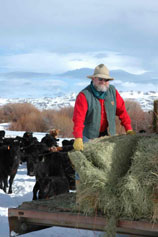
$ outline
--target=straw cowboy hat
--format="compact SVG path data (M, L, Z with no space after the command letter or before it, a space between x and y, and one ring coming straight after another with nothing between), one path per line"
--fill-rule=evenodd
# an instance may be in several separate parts
M114 80L114 78L110 77L108 68L103 64L101 64L97 66L96 67L94 71L94 74L86 77L90 78L98 77L111 80Z

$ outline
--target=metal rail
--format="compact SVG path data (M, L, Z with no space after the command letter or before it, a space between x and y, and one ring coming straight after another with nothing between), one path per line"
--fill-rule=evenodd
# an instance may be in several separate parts
M104 217L96 216L85 216L80 213L62 212L51 212L35 210L30 210L14 208L10 208L8 211L9 228L10 228L10 236L14 236L11 233L13 231L19 235L33 231L53 226L57 226L73 228L93 230L104 231L106 230L106 220ZM154 224L146 222L135 221L119 220L117 224L117 233L129 234L128 235L134 237L139 236L150 236L155 237L153 236L158 236L158 224Z

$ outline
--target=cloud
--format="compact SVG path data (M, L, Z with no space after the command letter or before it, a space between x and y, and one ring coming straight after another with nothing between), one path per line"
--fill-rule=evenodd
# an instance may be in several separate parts
M91 37L96 38L94 33L98 33L99 37L105 36L109 38L113 31L123 31L126 33L132 30L132 32L135 30L140 31L147 35L148 32L158 34L155 30L158 26L156 9L158 9L158 2L154 0L146 1L148 0L135 0L131 1L119 0L120 1L113 0L109 1L105 0L82 0L78 1L69 0L66 2L63 0L23 0L16 0L12 1L8 0L0 0L0 30L3 34L2 37L9 36L21 38L24 36L30 39L32 35L40 40L44 38L47 39L51 37L51 39L68 34L70 34L70 39L76 36L86 34L86 38L88 37L88 41ZM89 38L87 33L91 36ZM80 41L81 44L85 43Z
M101 60L108 65L112 69L118 68L125 69L130 72L140 72L148 70L157 70L157 66L153 63L157 53L158 48L157 44L158 32L158 16L157 12L158 6L158 1L154 0L133 0L129 1L125 0L110 0L82 0L78 1L70 0L66 2L63 0L22 0L16 0L12 1L8 0L0 0L0 55L7 57L0 62L0 69L36 71L47 72L61 72L82 67L89 67L94 68Z
M72 0L68 0L65 4L65 0L44 0L46 1L38 0L16 0L12 1L8 0L0 0L1 9L0 10L0 23L2 27L8 27L16 25L17 27L21 27L25 28L29 27L40 26L43 28L52 27L52 31L55 26L59 26L63 25L70 26L75 25L77 26L82 24L82 28L83 27L92 23L97 24L98 23L103 24L115 21L127 19L132 23L134 18L138 19L146 19L146 23L150 16L150 20L155 18L153 13L157 14L155 9L158 9L158 5L157 1L153 0L148 1L146 0L135 0L131 1L121 0L118 1L114 0L109 1L103 0L81 0L77 2ZM95 27L95 25L92 26Z
M143 92L152 91L158 91L158 84L146 83L140 83L128 82L130 81L125 82L118 80L114 81L111 84L115 85L118 90L123 91L145 91Z
M36 52L21 54L17 54L6 56L0 56L1 63L8 71L41 72L56 74L71 70L83 68L90 68L94 69L98 64L103 63L111 70L116 69L121 69L132 73L136 73L136 74L145 72L145 70L142 66L141 59L133 57L116 52L96 52L72 53L62 54L58 53L48 52L40 51L42 52Z

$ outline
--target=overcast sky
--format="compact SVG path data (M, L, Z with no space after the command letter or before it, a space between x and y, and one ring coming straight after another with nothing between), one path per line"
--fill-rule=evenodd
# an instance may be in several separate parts
M0 72L4 72L21 71L53 73L54 74L84 67L94 68L97 64L102 63L106 64L109 69L122 69L134 73L142 73L146 71L154 72L158 75L158 0L61 0L0 0Z

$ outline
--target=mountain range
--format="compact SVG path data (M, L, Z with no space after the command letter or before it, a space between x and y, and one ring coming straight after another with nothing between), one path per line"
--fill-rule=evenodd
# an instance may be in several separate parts
M64 105L71 105L74 103L77 93L85 87L90 83L90 79L87 78L87 75L93 75L93 69L87 68L81 68L60 74L56 74L35 72L16 72L0 73L0 84L1 82L0 91L0 104L19 101L24 102L24 101L33 103L41 109L54 108L60 107ZM114 85L121 94L124 99L133 99L139 101L145 110L151 109L153 105L153 99L158 99L158 79L157 75L151 72L147 72L142 74L134 74L121 70L111 70L110 74L115 80L109 83Z
M140 74L134 74L127 72L123 70L112 70L111 69L110 74L115 80L125 80L127 81L141 83L143 81L149 81L149 82L157 80L158 82L158 77L155 73L151 72L147 72ZM80 68L82 69L71 70L73 71L68 71L64 73L60 74L58 74L55 76L62 77L81 78L86 78L88 74L89 75L92 75L94 70L89 68Z
M44 73L36 72L19 72L21 71L14 72L0 73L0 79L24 79L24 78L29 79L35 79L44 78L48 79L49 78L53 79L56 78L61 79L61 78L65 79L67 78L80 79L84 79L88 76L86 75L92 75L94 70L89 68L82 68L78 69L69 71L59 74ZM110 74L115 80L124 80L132 82L132 81L135 82L141 83L143 81L148 81L150 82L158 80L158 75L153 72L147 72L140 74L129 73L129 72L122 70L112 70L111 69Z

